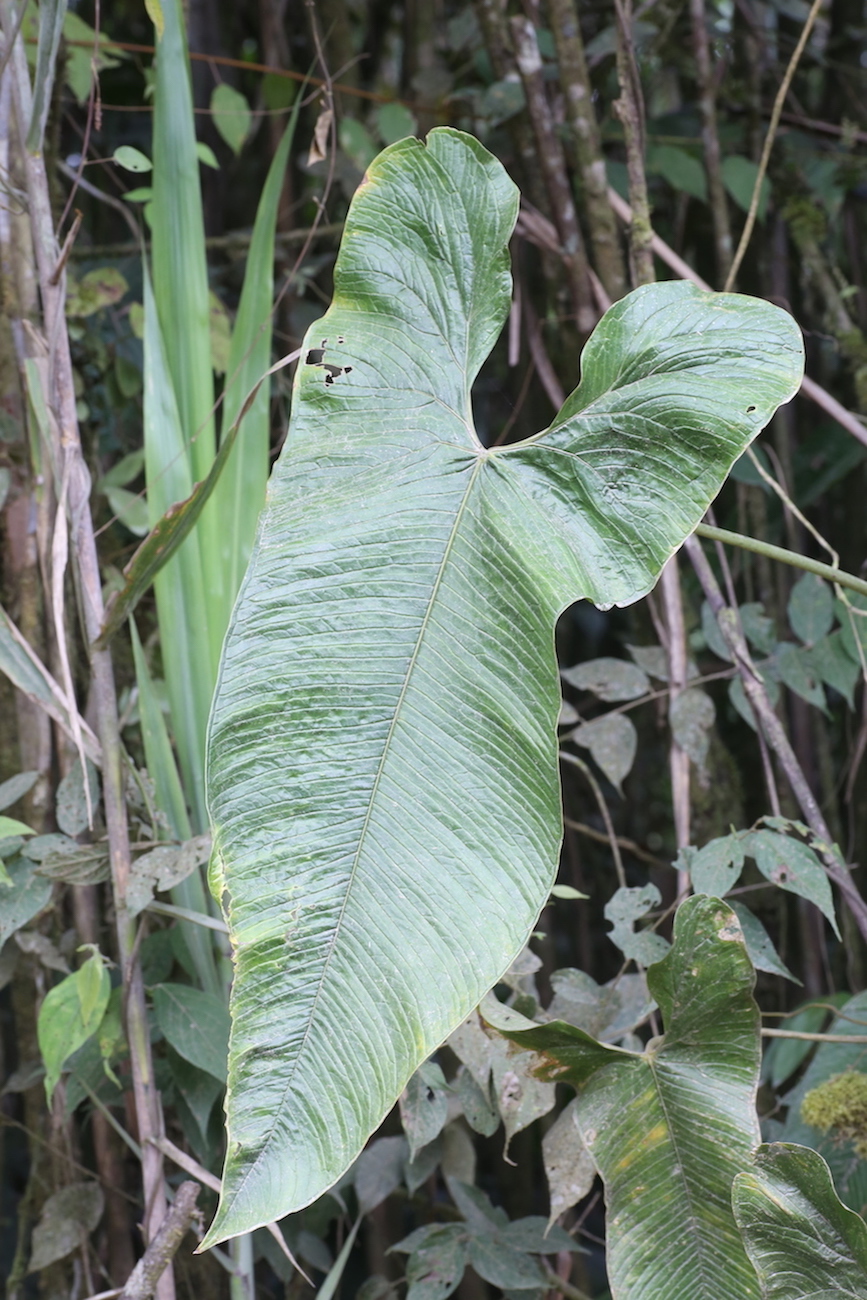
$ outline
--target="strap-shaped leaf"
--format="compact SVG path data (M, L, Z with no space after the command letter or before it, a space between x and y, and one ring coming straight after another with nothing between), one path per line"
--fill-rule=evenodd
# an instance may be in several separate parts
M792 1144L776 1143L760 1147L753 1157L753 1168L737 1175L733 1188L734 1211L750 1256L760 1278L764 1300L831 1300L848 1297L852 1300L867 1300L867 1228L862 1217L843 1205L837 1196L828 1165L816 1151Z
M296 377L292 420L224 650L209 740L209 798L217 845L211 880L226 905L236 962L227 1108L229 1139L222 1203L207 1242L252 1229L314 1199L346 1169L421 1061L463 1020L524 944L554 880L561 834L555 727L560 702L552 630L560 610L582 596L606 605L633 601L651 588L664 562L697 523L737 455L800 383L802 343L791 317L761 302L669 283L640 289L609 311L584 349L581 384L547 431L512 447L484 449L473 430L469 389L505 321L510 295L507 243L517 214L517 192L499 163L470 137L445 129L391 146L373 162L352 203L336 268L334 304L308 335Z
M754 976L734 914L718 899L694 896L676 914L674 946L666 957L648 971L648 986L660 1005L666 1034L638 1055L598 1043L583 1031L562 1021L523 1029L515 1012L486 1000L481 1012L523 1050L531 1046L543 1055L541 1077L570 1082L578 1089L575 1117L583 1139L605 1183L607 1214L607 1264L613 1300L756 1300L760 1293L757 1277L744 1249L731 1207L733 1177L749 1166L750 1154L759 1137L755 1105L759 1068L759 1013L752 996Z

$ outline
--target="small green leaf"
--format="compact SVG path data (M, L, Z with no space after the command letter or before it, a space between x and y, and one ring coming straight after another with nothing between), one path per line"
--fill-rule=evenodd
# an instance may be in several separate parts
M197 140L195 147L195 151L200 163L215 170L219 170L220 166L219 162L211 147L207 144Z
M110 982L105 961L96 946L88 943L80 950L91 949L91 955L74 975L80 1003L82 1024L87 1025L101 1023L110 995Z
M343 118L340 123L338 134L338 140L341 147L359 171L364 172L378 152L377 147L370 133L363 123L353 118Z
M744 842L744 851L754 858L759 869L766 878L781 887L813 902L827 918L835 932L839 936L830 884L826 874L815 852L806 844L772 830L759 830L748 835Z
M674 739L700 771L704 772L710 741L709 731L715 722L716 711L712 700L708 694L699 688L690 688L678 694L671 704L669 711L669 719Z
M747 1250L761 1282L764 1300L863 1300L867 1297L867 1228L861 1216L846 1208L836 1194L828 1166L821 1156L808 1148L780 1142L759 1147L751 1159L752 1168L735 1176L732 1194L734 1211Z
M116 267L104 267L87 272L79 282L71 281L66 301L66 316L71 317L87 317L104 308L120 301L128 291L129 287L125 278Z
M590 896L570 886L561 884L553 885L551 891L551 896L558 899L567 900L585 900Z
M814 673L812 650L796 646L790 642L779 643L772 661L783 684L808 703L827 712L824 690Z
M87 791L85 791L84 776L80 759L76 759L67 774L59 784L56 799L55 812L58 826L68 837L75 837L88 829L93 813L99 805L100 795L99 779L95 766L86 759L87 779Z
M543 1161L549 1189L550 1203L549 1223L553 1224L563 1213L588 1195L595 1179L596 1169L582 1136L578 1118L577 1099L573 1099L565 1108L554 1124L543 1137L542 1144Z
M562 678L577 689L591 692L605 702L619 702L638 698L650 692L651 688L647 675L637 664L614 658L602 658L588 661L561 671Z
M448 1088L440 1066L427 1061L411 1078L400 1098L400 1109L401 1119L409 1144L410 1159L414 1160L419 1150L433 1141L445 1125L448 1115Z
M411 111L402 104L396 103L380 104L375 111L376 126L380 138L385 145L390 145L408 136L414 136L417 132L417 121Z
M93 954L79 970L68 976L48 992L40 1009L37 1024L37 1033L40 1050L46 1070L45 1087L49 1104L65 1063L98 1029L109 1001L111 989L110 979L101 954L95 949Z
M739 611L744 634L755 649L764 654L770 654L773 650L777 640L776 631L773 620L765 615L763 605L758 602L741 604Z
M153 189L149 186L137 187L125 192L123 196L127 201L146 204L150 203L153 197Z
M682 864L689 872L694 892L722 898L736 883L743 868L745 855L742 836L735 833L712 840L700 850L689 849L689 858Z
M6 881L0 882L0 949L19 927L25 925L47 906L51 899L52 885L50 880L44 879L35 874L33 863L24 857L15 857L5 863Z
M647 172L660 175L675 189L692 196L703 202L707 202L707 182L704 169L700 161L684 149L673 145L650 145L647 155Z
M215 995L190 986L167 983L158 985L153 991L154 1010L157 1023L166 1039L181 1057L225 1083L229 1028L228 1013L224 1003Z
M149 158L138 149L128 145L121 145L114 150L113 160L126 170L135 173L143 173L151 171L153 165Z
M845 647L845 629L839 628L816 643L809 651L808 665L811 672L822 681L843 696L850 708L854 708L854 695L855 687L862 674L862 669L859 663L848 654Z
M403 1173L408 1154L408 1143L403 1136L377 1138L360 1155L355 1167L355 1184L360 1210L364 1213L370 1213L400 1186L403 1180Z
M242 147L250 132L252 124L252 114L247 100L241 93L225 83L221 83L215 87L211 97L210 107L214 125L223 139L236 155L240 153Z
M589 749L594 760L612 785L622 794L621 784L632 768L637 748L637 733L631 719L622 714L612 713L583 724L570 733L570 739L578 745Z
M749 210L753 192L758 174L758 165L752 160L743 156L731 155L722 160L722 178L726 189L737 204L745 211ZM764 220L771 193L770 182L766 174L762 181L757 213L760 220Z
M139 449L124 456L99 480L97 486L100 491L108 487L124 487L142 472L144 465L144 451Z
M770 937L761 921L743 904L735 900L728 900L740 923L748 956L756 969L781 976L797 984L802 983L791 972L780 959Z
M812 646L830 632L834 621L833 594L828 584L815 574L805 573L792 588L788 603L788 618L792 630L805 645Z
M464 1115L471 1129L485 1136L489 1136L495 1132L500 1124L500 1115L493 1103L487 1083L483 1088L469 1069L464 1066L459 1071L454 1087Z
M667 940L649 930L634 930L635 922L661 903L661 895L655 885L649 884L642 887L620 887L604 907L604 917L613 924L607 937L620 948L626 958L647 966L664 958L670 949Z
M0 816L0 839L15 836L35 835L37 833L33 829L26 824L13 818L5 816Z
M108 485L104 491L113 514L125 528L135 536L140 537L146 536L149 530L149 514L146 496L142 493L133 493L124 488Z
M48 1197L43 1207L40 1218L33 1231L29 1272L34 1273L65 1257L85 1244L88 1236L97 1226L102 1216L104 1205L103 1191L97 1182L87 1181L69 1185Z
M703 635L708 648L719 658L731 662L732 655L720 630L716 616L706 600L702 606L701 618Z
M428 1229L424 1240L412 1253L406 1267L406 1278L408 1285L407 1300L447 1300L459 1286L465 1270L467 1259L467 1240L465 1231L461 1225L448 1225Z

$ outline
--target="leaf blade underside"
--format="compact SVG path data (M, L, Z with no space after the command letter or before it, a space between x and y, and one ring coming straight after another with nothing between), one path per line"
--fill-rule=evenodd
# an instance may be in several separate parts
M209 799L216 846L211 879L227 910L236 966L227 1104L229 1140L223 1199L207 1244L258 1226L314 1199L342 1174L423 1059L461 1022L524 944L553 881L561 835L555 733L559 694L553 643L555 617L573 599L628 603L650 589L663 563L698 521L735 457L800 381L800 340L791 318L766 305L676 285L651 286L614 307L585 348L584 380L547 432L514 447L485 450L472 429L470 386L501 329L511 297L507 245L517 211L517 193L501 167L474 139L446 129L390 147L374 161L352 204L336 269L334 304L308 336L296 378L292 421L224 650L209 736ZM674 495L649 497L643 463L659 437L662 410L689 430L669 439ZM719 378L732 369L733 328L766 358L746 400L743 373L736 393ZM644 416L625 392L655 365L660 370ZM720 335L718 372L707 361L706 337Z

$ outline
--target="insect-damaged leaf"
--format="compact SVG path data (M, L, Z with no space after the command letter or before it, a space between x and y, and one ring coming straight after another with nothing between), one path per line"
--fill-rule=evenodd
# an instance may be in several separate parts
M601 1045L577 1028L561 1022L521 1029L511 1009L496 1010L485 1004L485 1015L515 1044L543 1053L539 1074L573 1084L577 1091L575 1117L584 1141L606 1185L608 1266L612 1295L647 1300L758 1300L760 1289L730 1209L734 1175L749 1167L751 1149L759 1142L755 1103L759 1069L759 1013L752 996L754 977L735 918L724 902L693 896L676 913L674 946L666 958L648 971L648 984L662 1012L665 1032L640 1055Z
M632 602L650 589L667 558L698 522L734 460L801 380L801 339L788 314L742 296L704 294L681 282L646 286L612 307L584 349L581 383L547 430L516 445L484 449L471 426L470 388L506 317L511 293L507 247L517 211L517 193L499 163L470 137L445 129L399 142L374 159L352 203L336 268L334 305L309 332L295 380L292 421L227 638L210 728L208 783L215 842L211 880L226 907L236 962L228 1098L228 1153L221 1207L206 1244L271 1221L317 1197L352 1161L422 1061L468 1014L522 948L554 881L561 831L555 735L559 696L552 632L559 611L581 596L605 605Z

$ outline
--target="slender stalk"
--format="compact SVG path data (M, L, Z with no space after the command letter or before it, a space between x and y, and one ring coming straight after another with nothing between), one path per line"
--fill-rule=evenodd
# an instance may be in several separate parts
M655 279L652 256L653 234L644 166L645 148L643 92L632 40L632 0L615 0L617 35L617 66L621 95L613 107L623 126L626 145L631 217L629 230L631 274L634 286L652 283Z
M824 6L824 0L814 0L776 96L760 160L747 217L741 237L725 283L725 292L731 288L746 251L756 220L762 186L785 100L795 72L818 15Z
M765 685L752 660L734 610L727 608L713 572L697 537L693 535L685 541L684 546L743 682L744 691L770 747L776 755L806 822L821 843L830 846L821 855L827 875L837 886L848 905L863 938L867 939L867 904L859 892L847 868L832 850L833 840L815 796L811 790L783 727L770 702Z
M533 24L525 17L514 17L510 24L516 60L523 84L529 112L538 147L538 156L555 224L562 242L564 261L569 273L571 297L579 331L583 334L590 333L598 318L593 306L586 253L569 181L562 144L556 131L544 81L542 61Z
M669 715L680 693L686 689L688 673L686 635L678 564L676 553L666 565L663 571L660 584L668 635L667 647L670 691L669 702ZM678 850L690 844L690 763L689 756L672 733L670 744L669 756L676 841ZM679 897L690 892L689 872L679 869L677 891Z
M556 44L567 122L572 131L583 190L584 207L596 269L611 300L619 299L626 291L626 271L614 214L608 202L606 170L578 15L574 0L548 0L548 11Z
M53 227L47 176L42 156L31 154L22 146L31 108L31 87L23 45L19 38L13 43L8 71L25 166L28 202L49 353L49 400L55 419L56 453L67 487L68 519L87 636L90 641L98 635L104 613L100 574L89 502L90 478L83 458L77 422L72 366L65 323L65 273L56 276L59 250ZM137 1121L143 1148L142 1164L145 1202L143 1221L145 1243L152 1241L166 1213L161 1154L148 1140L162 1132L161 1102L154 1080L141 969L133 949L134 929L126 908L126 890L130 869L130 848L124 796L116 697L110 651L91 655L92 691L102 752L103 794L117 923L117 935L125 988L125 1002ZM171 1270L165 1271L156 1289L158 1300L174 1300L174 1282ZM14 21L9 3L3 4L3 28L11 32Z
M699 524L694 531L697 536L737 547L815 574L843 587L847 587L867 597L867 582L847 572L821 562L749 536L704 524Z
M732 240L727 197L722 177L721 155L716 117L716 97L714 71L712 65L704 0L690 0L690 12L699 106L702 123L702 137L715 244L718 282L726 281L726 289L730 288L734 277L729 272L732 260Z

